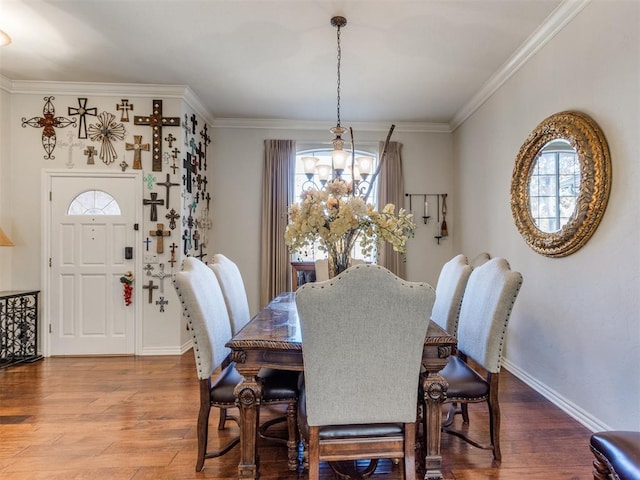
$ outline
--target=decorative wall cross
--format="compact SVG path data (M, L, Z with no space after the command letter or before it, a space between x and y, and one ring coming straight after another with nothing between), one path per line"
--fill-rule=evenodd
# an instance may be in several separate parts
M134 106L133 104L129 104L129 100L127 99L121 99L122 104L117 104L116 107L118 111L122 111L121 118L121 122L129 122L129 116L128 112L134 110Z
M192 126L192 134L195 135L196 133L196 127L198 123L195 114L192 114L190 118Z
M157 242L157 246L156 251L159 254L164 253L164 246L163 237L168 237L172 232L164 230L164 224L158 222L157 226L157 230L149 232L149 235L156 237Z
M172 166L170 167L173 171L173 174L175 174L177 169L179 168L176 164L176 160L178 159L178 155L180 152L180 150L176 148L175 147L172 151L172 156L171 154L172 161L173 159Z
M209 135L208 134L208 128L206 122L202 130L200 132L200 136L202 137L204 145L204 165L205 171L207 168L207 146L211 143L211 139Z
M183 134L184 141L184 145L187 146L188 144L188 137L190 130L189 131L188 121L188 117L186 113L184 116L184 121L182 126L184 131L184 136Z
M87 134L86 115L97 116L97 107L86 108L88 98L78 98L79 107L68 107L68 116L79 115L79 121L78 138L83 139L87 139Z
M150 264L148 264L142 269L146 271L146 276L151 276L152 273L151 273L154 269L154 267Z
M149 244L151 243L151 239L148 237L142 242L145 243L146 247L146 251L150 250L149 249Z
M133 169L142 170L141 153L143 151L150 151L150 143L142 144L142 135L134 135L134 143L130 143L126 142L125 147L127 151L133 150L134 152Z
M178 139L171 134L173 133L169 133L165 139L168 143L169 148L172 148L173 146L173 142Z
M143 289L148 289L149 291L148 303L150 304L153 303L153 290L160 288L156 284L155 286L153 280L149 280L149 282L147 285L143 285Z
M83 153L86 157L87 155L87 165L93 165L96 163L95 162L94 158L97 152L94 146L87 146Z
M176 228L176 220L181 217L179 216L181 215L177 214L176 210L172 208L169 213L167 213L164 217L168 219L170 223L169 224L170 229L173 230Z
M165 300L164 296L161 296L159 300L155 302L157 306L158 304L159 306L159 312L165 312L165 308L163 307L169 303L168 300Z
M85 144L82 142L73 142L75 135L72 131L67 132L68 142L60 142L60 146L69 146L68 156L68 160L66 164L68 168L73 168L74 165L72 157L73 148L79 147L84 149Z
M96 124L89 125L88 129L89 137L92 141L101 142L100 152L99 157L105 164L110 165L118 157L112 142L119 140L124 140L126 131L122 123L116 123L114 114L104 111L97 116L98 120Z
M134 116L134 125L148 125L152 127L153 133L152 144L153 142L153 156L152 171L162 171L162 126L169 126L180 127L180 117L162 117L162 100L154 99L153 102L153 111L151 115L147 116Z
M192 193L192 173L195 166L192 162L191 158L191 154L187 152L187 158L183 160L183 166L186 171L186 177L185 179L187 192Z
M151 275L154 277L158 278L160 281L160 293L164 293L164 280L166 277L170 277L171 275L170 273L166 273L164 269L165 265L162 263L159 264L159 273Z
M189 230L185 229L183 235L182 234L183 246L183 251L184 255L187 255L189 250L191 247L191 236Z
M165 204L167 209L169 208L170 188L173 186L178 186L181 184L177 183L171 183L170 180L170 175L168 172L166 175L166 181L164 182L156 182L156 185L163 186L166 188L166 195Z
M157 221L157 205L164 206L164 199L157 199L158 193L156 192L150 192L151 199L143 199L143 205L151 205L150 217L150 221Z
M42 117L33 117L30 119L22 118L22 126L24 129L28 125L35 128L43 128L42 137L42 146L47 154L43 157L52 161L56 157L52 155L56 145L56 135L55 128L64 128L70 125L76 127L76 120L63 117L55 117L55 109L52 102L56 97L51 96L44 97L45 103Z
M175 256L175 252L178 246L175 243L175 242L171 244L170 249L171 254L170 257L169 264L170 262L172 269L176 261Z
M143 178L143 181L146 185L148 190L152 189L155 182L157 180L155 176L150 173Z
M201 243L199 246L199 254L194 256L202 261L205 256L207 256L207 253L203 253L203 249L205 245Z

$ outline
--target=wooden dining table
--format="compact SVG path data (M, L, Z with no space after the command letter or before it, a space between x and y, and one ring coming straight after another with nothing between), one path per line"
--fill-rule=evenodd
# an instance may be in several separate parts
M240 460L238 468L238 479L259 479L259 461L257 447L260 404L262 389L258 376L260 369L265 367L303 372L302 339L294 292L287 292L277 296L225 345L232 350L231 359L236 362L236 368L244 379L235 389L240 418ZM424 368L421 378L423 395L422 416L424 436L424 480L442 479L440 446L442 414L441 405L446 396L447 384L439 372L446 365L448 357L456 346L456 339L432 321L430 322L424 344L422 363Z

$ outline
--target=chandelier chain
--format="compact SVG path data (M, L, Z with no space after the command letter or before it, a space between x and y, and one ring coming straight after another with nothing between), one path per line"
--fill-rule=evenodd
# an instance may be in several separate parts
M341 81L340 71L341 61L341 52L340 37L341 29L340 25L337 25L337 126L339 127L341 126L340 115L340 103L341 95L340 97Z

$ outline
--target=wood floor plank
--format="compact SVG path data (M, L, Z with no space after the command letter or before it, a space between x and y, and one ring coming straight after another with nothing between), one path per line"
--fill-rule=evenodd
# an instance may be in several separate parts
M18 365L0 370L0 477L15 480L154 480L235 479L240 454L238 447L219 459L206 460L204 472L195 473L196 441L196 423L199 395L192 351L180 356L139 357L48 358L30 365ZM455 437L443 434L443 470L447 480L591 480L591 454L588 447L590 432L503 369L500 391L502 417L501 442L503 461L497 465L490 452L473 447ZM260 441L259 445L261 480L294 480L306 478L306 473L288 471L286 450L283 446ZM488 438L486 405L471 405L469 431L480 438ZM215 447L238 433L238 427L232 424L223 432L217 432L217 414L215 409L211 414L210 446ZM402 480L401 467L383 459L371 480ZM334 479L328 466L324 463L321 467L321 480ZM261 412L262 421L278 414L282 411L276 408Z

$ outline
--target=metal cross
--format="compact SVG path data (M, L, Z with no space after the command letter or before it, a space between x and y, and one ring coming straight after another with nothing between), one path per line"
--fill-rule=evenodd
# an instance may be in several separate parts
M158 278L160 281L160 292L164 294L164 279L171 276L171 274L164 271L165 266L162 262L159 265L159 273L151 275L154 277Z
M44 97L45 103L42 117L33 117L30 119L22 118L22 126L24 129L28 125L35 128L43 128L41 141L44 149L47 154L43 158L50 160L56 159L52 154L56 144L56 137L55 128L64 128L70 126L76 127L76 120L63 117L55 117L55 109L52 102L56 97L51 96Z
M166 181L164 182L156 182L156 185L163 186L166 188L166 197L165 202L167 210L168 209L170 205L169 206L170 190L171 186L178 186L181 184L177 183L171 183L170 180L170 175L168 172L166 175Z
M167 137L163 138L168 142L169 149L173 147L173 142L178 139L171 134L173 133L169 133Z
M141 153L143 151L150 151L150 143L142 144L142 135L134 135L134 143L125 142L125 149L128 151L133 150L134 152L133 169L142 170Z
M169 262L170 263L172 268L176 262L175 256L175 252L178 246L174 243L172 243L170 247L171 255Z
M192 125L192 134L195 135L196 133L196 127L198 123L196 119L196 115L194 114L192 114L190 118Z
M151 276L151 272L155 269L154 268L151 264L147 264L143 269L147 272L146 274L147 276Z
M153 303L153 290L160 288L156 284L155 286L153 280L149 280L149 282L147 285L143 285L143 289L148 289L149 291L149 295L148 302L149 304Z
M151 199L143 199L143 205L151 205L150 217L150 221L157 221L157 205L164 206L164 199L157 199L158 193L156 192L150 192Z
M154 99L153 102L153 111L151 115L147 116L134 116L134 125L147 125L151 126L153 133L152 141L153 145L153 156L152 171L162 171L162 127L180 127L180 117L162 117L162 100Z
M164 216L170 221L169 226L172 231L176 228L176 220L181 217L180 216L173 208Z
M79 107L68 107L68 116L79 115L79 122L78 139L87 139L87 134L86 115L97 116L97 107L88 108L86 107L88 99L86 98L78 98Z
M183 139L184 137L184 145L187 146L188 144L188 139L189 129L188 122L188 118L187 114L184 114L184 121L182 125L184 132Z
M130 109L132 111L134 110L134 106L135 105L127 103L130 101L127 99L121 99L122 104L117 104L116 107L118 111L122 111L121 118L121 122L130 122L128 113Z
M189 230L185 229L182 237L183 243L183 252L186 256L187 255L189 250L191 247L191 236Z
M199 247L199 254L194 256L202 261L205 256L207 256L207 254L205 253L203 253L203 249L204 245L202 244L200 244Z
M164 306L169 303L162 295L160 298L161 299L155 302L155 304L160 306L159 311L161 312L165 312L165 310Z
M148 237L142 242L146 244L146 251L150 250L149 249L149 244L151 243L151 239Z

